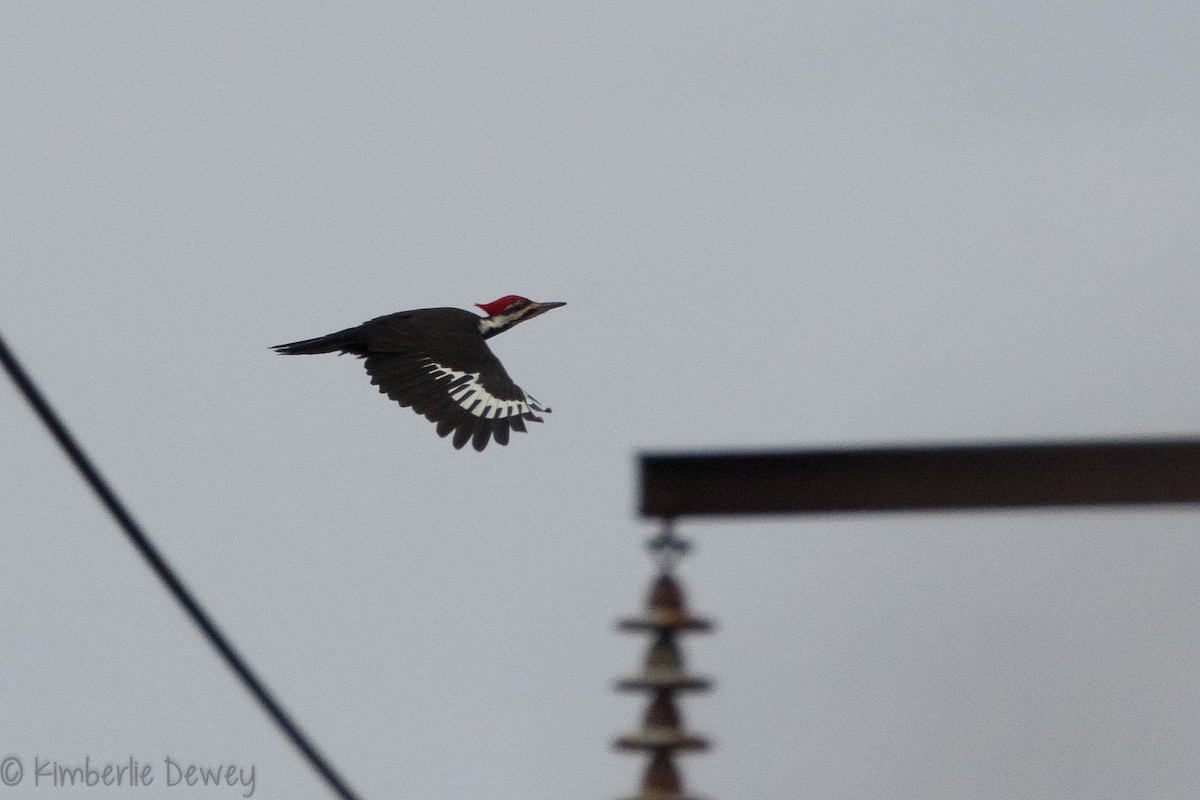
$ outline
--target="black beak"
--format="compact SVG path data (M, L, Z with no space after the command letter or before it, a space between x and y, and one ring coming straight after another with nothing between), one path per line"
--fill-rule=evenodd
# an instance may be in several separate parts
M530 316L537 316L549 310L566 305L566 302L535 302L533 305L535 309L534 313Z

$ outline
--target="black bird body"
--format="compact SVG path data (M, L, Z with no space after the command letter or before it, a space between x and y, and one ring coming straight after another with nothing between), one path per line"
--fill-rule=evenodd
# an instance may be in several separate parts
M477 451L482 451L493 437L498 444L507 445L510 430L525 432L524 420L542 422L537 413L550 412L514 383L485 340L563 303L538 303L516 296L508 296L481 306L488 314L485 318L458 308L419 309L381 316L354 327L316 338L275 346L275 352L290 355L349 353L364 359L365 368L382 393L436 423L439 436L453 435L453 445L461 449L469 440Z

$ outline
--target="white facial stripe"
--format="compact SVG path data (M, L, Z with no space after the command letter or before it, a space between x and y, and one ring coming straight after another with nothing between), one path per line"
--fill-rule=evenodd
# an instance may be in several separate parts
M520 400L503 400L490 395L482 386L477 373L466 373L441 366L429 360L429 375L436 380L449 375L451 383L466 378L447 394L457 404L473 415L487 419L503 419L528 413L532 410L528 402Z
M533 309L533 306L527 305L523 305L511 310L502 311L500 313L479 319L480 332L483 333L499 328L503 328L507 326L515 320L521 319L528 315Z

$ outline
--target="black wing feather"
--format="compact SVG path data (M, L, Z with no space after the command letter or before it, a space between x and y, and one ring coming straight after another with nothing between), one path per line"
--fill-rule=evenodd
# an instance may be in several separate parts
M545 411L512 380L479 333L479 317L469 312L450 308L403 312L373 319L362 325L322 337L277 346L273 349L282 354L350 353L362 358L372 383L387 397L434 422L440 438L453 434L452 443L457 450L469 443L481 452L493 438L501 447L508 444L510 431L526 432L524 420L542 421L534 412ZM502 407L496 403L516 403L515 407Z

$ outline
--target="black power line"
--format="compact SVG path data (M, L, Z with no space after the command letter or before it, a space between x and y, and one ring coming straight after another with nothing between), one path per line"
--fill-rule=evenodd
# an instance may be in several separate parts
M338 773L282 707L200 605L139 526L84 452L0 336L0 359L11 378L50 431L82 476L92 488L140 553L249 691L341 800L357 800L356 796Z

